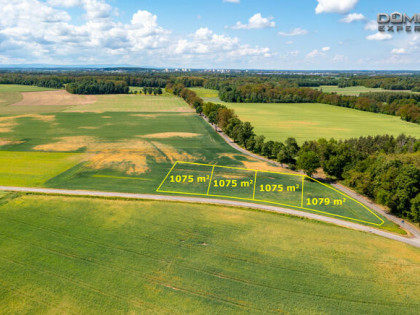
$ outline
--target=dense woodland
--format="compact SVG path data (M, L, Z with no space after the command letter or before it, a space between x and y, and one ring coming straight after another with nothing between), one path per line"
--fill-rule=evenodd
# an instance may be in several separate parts
M104 81L96 80L82 80L66 84L66 89L69 93L78 94L125 94L129 92L129 87L125 81L120 81L102 80Z

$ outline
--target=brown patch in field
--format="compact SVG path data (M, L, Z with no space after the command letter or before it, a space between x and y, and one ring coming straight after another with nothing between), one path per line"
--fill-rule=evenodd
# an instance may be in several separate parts
M166 157L169 161L173 163L177 161L193 161L197 159L197 158L185 152L181 152L177 151L174 147L157 142L153 141L151 143L157 147Z
M241 155L234 153L220 153L216 156L218 156L218 158L226 157L231 159L236 160L237 157Z
M0 137L0 146L10 145L21 144L25 142L23 141L19 141L13 140L1 139Z
M249 169L265 171L274 172L288 173L293 174L291 173L296 174L296 172L294 172L288 169L278 166L273 166L268 164L268 163L260 161L242 161L243 164L245 168Z
M85 129L90 130L99 129L99 127L87 126L80 126L82 127L78 127L78 129Z
M96 102L96 96L90 95L82 95L84 96L69 93L64 90L60 90L56 91L30 92L25 92L21 93L24 99L12 105L15 106L58 106L83 105L92 104Z
M58 142L46 144L38 145L33 148L34 150L41 151L55 151L62 152L71 151L75 151L88 146L95 141L95 138L87 136L76 136L72 137L62 137Z
M7 133L12 131L13 127L17 126L18 124L15 119L24 118L31 118L39 120L45 122L51 122L55 120L55 115L50 115L30 114L26 114L24 115L18 115L14 116L0 117L0 133Z
M96 154L91 157L89 161L88 166L94 169L102 169L109 168L117 170L125 173L130 175L135 174L142 174L150 170L147 161L147 155L141 155L139 151L123 150L116 151L112 150L106 150Z
M77 136L73 137L63 137L54 143L45 144L34 147L34 150L43 151L56 151L60 152L67 151L75 151L85 147L88 154L87 162L87 166L93 169L113 169L131 175L145 173L150 170L148 163L148 159L152 159L158 163L162 163L169 162L173 163L178 160L193 161L198 158L184 152L180 152L168 145L164 145L158 142L153 142L137 139L125 140L117 142L99 142L97 138L86 136Z
M161 115L155 114L130 114L130 116L135 117L149 118L152 119L156 118Z
M149 134L141 136L141 138L171 138L176 137L187 138L191 138L200 136L202 134L183 132L163 132L165 133L161 133Z
M111 116L101 116L101 118L107 119L111 119L113 117Z
M12 131L13 127L16 127L14 126L18 125L15 121L1 122L0 120L0 133L8 133Z

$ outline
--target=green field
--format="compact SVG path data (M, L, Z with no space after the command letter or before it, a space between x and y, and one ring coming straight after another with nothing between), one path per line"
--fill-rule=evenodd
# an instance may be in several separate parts
M291 136L296 138L301 144L306 140L314 140L320 138L327 138L344 139L361 136L390 134L397 136L402 133L420 138L420 126L417 124L406 122L395 116L366 112L352 109L329 105L316 103L233 103L219 102L235 110L241 120L246 121L250 121L255 128L255 133L266 136L266 140L278 140L283 141ZM212 95L202 89L194 89L201 95ZM217 99L209 98L210 101L217 101Z
M31 187L36 186L40 186L52 177L56 176L80 163L81 158L79 154L71 153L54 153L32 152L24 152L0 151L0 185L13 186L27 186Z
M413 93L413 92L405 90L387 90L380 88L369 88L362 86L356 86L350 87L340 88L337 86L331 86L325 85L314 89L321 90L325 93L336 93L340 95L357 96L361 95L360 94L360 93L373 92L402 92ZM417 93L419 92L414 92Z
M350 87L340 88L337 86L332 86L324 85L314 89L321 90L325 93L336 93L340 95L357 96L359 96L361 92L362 93L371 92L390 92L390 90L385 90L381 88L369 88L362 86L356 86Z
M420 297L417 289L420 282L420 249L380 237L335 226L274 214L234 208L174 203L129 201L30 195L17 197L2 199L0 209L0 313L82 313L95 314L114 313L229 314L233 313L376 314L416 314L420 305Z
M242 200L255 203L269 204L286 207L320 215L329 216L390 230L394 232L400 232L397 228L385 218L375 213L351 197L338 191L330 186L300 174L290 174L275 172L267 172L256 170L223 166L185 162L176 162L159 186L157 192L168 194L190 195Z
M212 164L257 169L263 171L266 164L240 154L231 147L198 116L192 113L148 113L116 112L94 113L63 113L0 117L0 126L10 126L0 134L0 139L10 139L1 147L0 156L2 163L0 170L0 184L5 185L30 186L41 186L54 188L95 190L140 193L154 193L175 162L179 161ZM375 224L381 223L374 218L369 218L369 213L363 208L349 203L342 207L327 212ZM214 179L241 176L241 174L220 174L216 172ZM213 189L211 194L218 198L230 195ZM383 228L399 231L395 225L387 221ZM317 197L331 197L327 190L318 192ZM239 190L239 197L249 197L250 192ZM288 204L273 197L274 202Z
M192 112L192 109L180 98L176 98L170 95L154 96L141 94L133 95L98 95L96 103L80 106L74 106L65 110L69 112L84 112L107 111L116 111L114 112L122 111L145 112Z
M6 93L25 92L35 92L48 91L57 90L55 89L47 88L34 86L24 85L4 84L0 84L0 93Z

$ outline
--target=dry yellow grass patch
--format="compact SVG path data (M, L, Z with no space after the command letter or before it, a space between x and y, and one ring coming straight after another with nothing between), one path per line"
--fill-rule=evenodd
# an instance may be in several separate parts
M174 147L157 142L153 141L151 143L157 147L166 157L169 161L173 163L177 161L194 161L198 158L185 152L181 152L177 151Z
M218 158L226 157L231 159L236 160L236 157L241 154L229 153L220 153L216 156L218 156Z
M24 115L18 115L14 116L0 117L0 133L7 133L12 131L14 126L15 128L18 124L15 119L21 118L25 118L27 117L39 120L45 122L51 122L55 120L55 115L50 115L30 114L26 114Z
M97 129L100 127L86 126L80 126L82 127L78 127L78 129L83 129L92 130Z
M71 151L75 151L88 146L95 141L95 138L87 136L75 136L71 137L62 137L58 142L46 144L39 145L34 147L33 149L39 151L55 151L62 152Z
M147 156L139 154L140 152L137 151L125 150L116 151L112 150L106 150L95 154L91 157L89 161L88 166L94 169L104 169L108 168L120 171L130 175L135 174L141 174L149 171L149 167L147 163Z
M130 114L130 116L135 117L149 118L152 119L156 118L161 115L155 114Z
M20 144L25 142L23 141L17 141L5 139L1 139L0 137L0 146L2 146L14 144Z
M111 119L113 117L111 116L101 116L101 118L107 119Z
M297 174L297 173L285 168L278 166L272 166L265 162L254 160L256 161L242 161L243 164L245 168L249 169L265 171L274 172L288 173L293 174Z
M173 163L178 160L193 161L198 158L184 152L179 152L174 147L157 142L153 142L137 139L115 142L99 142L96 138L87 136L77 136L73 137L63 137L54 143L45 144L34 147L35 150L42 151L57 151L61 152L68 151L75 151L85 147L88 154L87 166L93 169L112 169L120 171L130 175L137 174L142 174L150 170L147 160L152 159L158 163L162 163L169 162Z
M67 91L63 90L56 91L30 92L22 92L23 99L12 106L44 106L42 105L51 106L62 106L79 105L83 105L92 104L96 102L96 96L90 95L86 95L82 96L68 93Z
M141 136L141 138L147 138L145 139L152 138L171 138L175 137L188 138L192 138L200 136L201 134L196 133L180 132L163 132L165 133L161 133L149 134Z

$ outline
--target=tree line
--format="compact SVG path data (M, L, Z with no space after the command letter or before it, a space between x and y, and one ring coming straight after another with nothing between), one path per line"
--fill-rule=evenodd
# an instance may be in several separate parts
M129 91L129 87L125 81L116 81L106 80L102 81L98 80L83 80L71 83L66 85L66 89L69 93L76 94L127 94Z
M186 88L181 84L167 86L169 91L181 97L189 104L195 108L197 113L205 115L210 123L218 127L238 144L249 151L277 161L282 164L287 164L291 169L300 170L311 176L321 168L331 179L340 180L360 193L371 198L380 204L387 206L392 213L402 218L407 218L420 223L420 139L403 135L396 137L388 135L372 137L370 136L338 141L334 139L321 139L314 141L306 141L300 147L295 138L290 137L283 142L279 141L266 140L265 135L256 135L250 122L243 122L239 119L234 110L223 105L210 102L205 102L193 91Z

